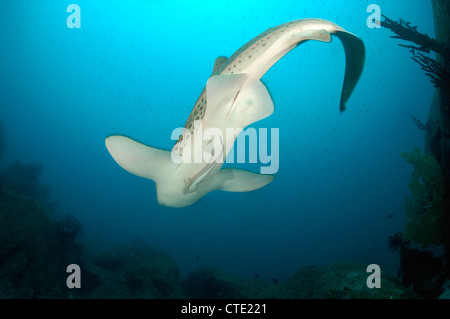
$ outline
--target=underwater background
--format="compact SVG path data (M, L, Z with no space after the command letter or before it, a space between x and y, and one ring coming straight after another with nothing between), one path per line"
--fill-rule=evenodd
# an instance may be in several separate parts
M411 116L426 122L434 90L433 86L405 48L400 47L388 29L367 27L367 7L374 1L137 1L18 1L0 2L0 65L0 120L3 125L5 146L2 151L0 169L5 170L17 161L40 164L39 183L48 186L46 200L52 205L53 215L73 215L82 225L81 243L87 256L138 240L168 253L178 268L181 279L204 266L213 267L233 276L277 282L286 281L302 266L323 266L339 262L376 264L395 278L399 267L399 254L388 249L387 237L404 230L406 219L404 207L413 168L399 155L424 145L424 132L418 129ZM280 142L279 169L273 182L259 190L246 193L211 192L191 206L178 209L158 206L154 182L130 174L117 165L106 149L104 140L108 135L121 134L155 147L171 149L174 142L170 138L173 129L183 126L208 78L218 56L230 56L244 44L267 29L293 20L312 17L328 19L363 39L367 52L364 72L343 114L338 111L345 66L345 54L341 43L335 37L330 44L310 41L297 47L273 66L262 78L274 101L276 111L269 117L251 126L257 128L279 128ZM418 26L421 32L434 36L433 16L430 0L410 1L377 1L383 14L394 20L402 18ZM73 2L81 7L81 28L68 29L66 9ZM262 164L227 165L257 172Z

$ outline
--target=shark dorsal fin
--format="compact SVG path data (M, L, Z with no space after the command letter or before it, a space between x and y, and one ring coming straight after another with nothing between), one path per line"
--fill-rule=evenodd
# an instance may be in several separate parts
M214 75L222 66L227 60L227 58L222 56L220 56L216 58L213 69L212 75Z

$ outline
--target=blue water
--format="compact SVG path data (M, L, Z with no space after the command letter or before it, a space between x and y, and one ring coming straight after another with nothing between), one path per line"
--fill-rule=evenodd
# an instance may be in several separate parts
M51 186L52 198L58 200L57 212L73 214L83 223L85 250L108 249L137 238L170 253L183 276L205 264L239 276L286 279L302 266L347 261L381 265L381 269L396 275L399 255L387 249L386 240L389 235L403 230L406 218L403 208L413 168L400 158L400 153L423 145L424 135L411 120L410 114L426 122L433 91L432 86L406 49L399 47L388 29L368 29L366 8L372 1L168 1L98 1L72 0L81 7L81 29L69 29L66 24L68 1L16 1L0 2L0 118L6 129L7 148L2 163L4 168L16 160L42 163L42 183ZM366 44L367 58L363 75L343 114L339 113L339 99L343 78L345 56L341 43L335 38L331 44L309 42L298 47L277 63L263 78L275 104L275 113L253 126L257 128L280 128L280 163L274 182L261 189L247 193L212 192L187 208L176 209L158 206L154 182L127 173L114 162L104 144L105 136L123 134L151 146L169 149L173 146L170 136L172 130L183 125L212 70L216 56L230 56L241 46L269 28L289 21L309 17L328 19L361 37ZM384 14L395 20L402 18L419 26L420 31L435 36L430 0L409 1L377 1ZM239 165L258 172L258 164Z

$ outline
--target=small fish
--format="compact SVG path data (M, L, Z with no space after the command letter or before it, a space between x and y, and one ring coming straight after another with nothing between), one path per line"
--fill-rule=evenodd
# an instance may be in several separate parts
M273 284L278 284L278 279L274 279L274 277L272 280Z

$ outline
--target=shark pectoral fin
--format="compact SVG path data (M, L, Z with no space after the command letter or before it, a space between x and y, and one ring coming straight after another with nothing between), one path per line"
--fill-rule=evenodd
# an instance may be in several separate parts
M260 188L268 184L274 179L274 175L263 175L254 173L247 171L237 169L227 168L219 171L219 173L215 175L213 180L214 188L215 189L231 192L243 192L252 191Z
M273 102L264 84L258 79L251 77L246 74L234 74L232 75L218 75L210 77L206 85L207 99L207 109L204 117L204 121L227 121L231 127L239 127L243 128L272 114L274 110Z
M274 104L270 95L265 85L258 79L250 77L245 84L245 85L241 90L235 100L234 104L230 110L228 118L243 128L253 123L263 119L271 115L274 111Z
M349 32L343 31L336 31L335 34L340 40L344 47L346 58L346 64L344 81L341 96L340 108L341 112L345 111L346 107L346 103L349 99L362 73L364 67L365 59L365 47L364 43L360 38L353 34Z
M222 56L221 56L217 58L216 58L213 69L212 75L214 75L222 66L227 60L227 58Z
M106 146L111 155L120 166L129 172L135 175L153 180L156 182L162 178L169 165L173 165L175 168L175 164L171 159L171 152L146 146L131 139L123 136L109 136L105 141Z
M233 74L231 75L215 75L210 77L207 82L206 86L207 102L207 106L204 119L212 118L217 119L224 119L229 111L244 84L250 77L246 74Z

